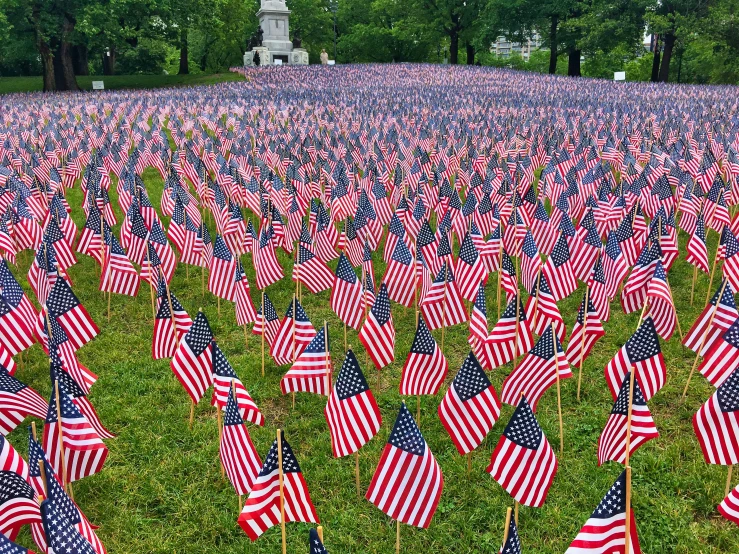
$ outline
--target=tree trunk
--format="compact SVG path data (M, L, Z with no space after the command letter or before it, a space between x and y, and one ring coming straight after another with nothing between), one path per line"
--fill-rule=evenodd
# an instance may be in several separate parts
M458 64L458 59L459 37L456 30L452 30L449 34L450 38L450 64Z
M473 44L467 43L466 46L467 61L467 65L474 65L475 51Z
M116 56L116 51L114 46L111 46L107 51L102 53L102 61L103 75L109 76L115 74Z
M54 70L53 55L50 46L44 37L41 31L40 22L41 7L39 2L35 2L32 9L32 18L35 36L36 46L39 52L39 56L42 64L43 88L43 92L51 92L56 90L56 83Z
M651 82L658 82L659 76L660 58L660 54L659 35L655 35L654 45L653 46L654 50L653 61L651 76Z
M669 69L672 53L676 38L674 34L670 32L665 35L664 40L664 50L661 62L659 76L659 81L667 83L669 80Z
M188 45L188 36L187 29L182 28L180 36L180 53L179 74L183 75L185 74L189 74Z
M571 47L568 54L568 76L581 77L580 57L581 59L581 50L574 47Z
M549 67L548 74L555 74L557 65L557 39L558 19L558 15L553 15L551 19L550 28L550 39L549 43L550 49Z
M79 87L76 81L72 57L72 46L68 39L74 29L75 23L65 12L62 19L61 35L55 49L54 56L54 71L57 89L61 91L78 91Z
M75 75L89 75L88 58L88 49L86 45L82 44L72 46L72 58Z

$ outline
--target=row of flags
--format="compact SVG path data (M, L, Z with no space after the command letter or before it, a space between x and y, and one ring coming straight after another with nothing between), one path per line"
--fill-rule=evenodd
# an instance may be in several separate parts
M603 370L614 404L598 444L598 464L613 460L628 466L572 544L570 552L602 552L623 542L640 551L628 495L630 484L629 456L658 434L647 403L664 385L668 375L660 344L678 331L685 345L698 353L694 367L718 389L693 418L707 463L736 464L737 317L733 294L739 284L739 222L728 210L737 203L737 130L694 123L655 109L660 116L619 120L598 110L590 117L560 112L561 117L520 126L519 115L493 111L492 117L430 118L428 130L406 114L382 127L368 111L342 122L319 92L312 117L248 105L180 107L168 99L161 106L132 98L121 104L74 105L60 117L43 103L27 104L40 123L28 129L5 117L0 150L0 284L2 295L0 362L5 372L0 420L5 435L30 415L45 418L43 448L62 487L102 469L107 452L103 440L111 438L86 398L97 377L77 360L76 352L101 332L75 295L67 271L82 253L100 264L100 291L136 297L142 283L150 289L154 322L152 357L166 359L195 406L213 384L212 402L222 419L220 459L237 494L247 497L238 521L252 539L278 523L318 520L295 454L280 432L262 464L245 423L263 425L266 420L217 343L204 312L192 318L168 286L179 263L201 268L202 286L221 299L233 304L237 323L261 337L276 365L292 365L281 380L282 393L307 392L328 395L325 416L335 457L354 454L381 430L380 411L354 353L349 349L334 383L327 322L316 330L300 300L303 285L314 295L330 289L330 306L344 326L353 328L378 371L396 360L392 302L417 309L416 333L402 370L399 392L406 396L437 395L449 371L442 340L445 327L468 324L470 351L439 405L438 416L462 456L477 448L499 418L501 401L516 407L487 470L521 505L542 506L557 471L557 458L534 415L547 390L574 376L601 337L616 296L625 313L641 312L638 328ZM443 474L407 407L402 406L365 497L390 517L421 528L430 524L443 489ZM678 256L678 227L690 234L687 261L708 274L721 262L721 286L687 334L681 332L667 275ZM48 352L54 392L48 403L15 378L14 356L37 342ZM296 293L281 320L265 289L285 281L277 251L291 255ZM8 267L26 248L36 252L27 277L41 309L34 308ZM577 291L579 281L587 285L570 338L556 303ZM165 183L157 212L140 177L146 167L156 168ZM78 232L64 191L80 183L85 226ZM485 372L512 362L514 367L497 395ZM486 287L499 294L497 323L488 331ZM243 255L250 253L261 300L254 306ZM254 93L267 95L286 84L261 75ZM705 242L710 228L721 234L713 265ZM119 240L112 229L119 223L108 192L114 184L122 213ZM503 542L520 550L514 519ZM729 491L720 511L730 519L736 498ZM386 270L380 279L372 263L381 248ZM398 69L401 80L415 77L417 69ZM430 333L442 329L441 345ZM103 550L84 536L96 553Z

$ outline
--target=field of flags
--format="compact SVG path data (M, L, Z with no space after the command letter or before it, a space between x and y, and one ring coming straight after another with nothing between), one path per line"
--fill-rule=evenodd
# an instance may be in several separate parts
M735 89L593 82L487 68L404 65L241 69L245 82L168 90L0 96L0 552L62 554L120 552L534 552L578 554L739 551L739 416L739 215L739 106Z

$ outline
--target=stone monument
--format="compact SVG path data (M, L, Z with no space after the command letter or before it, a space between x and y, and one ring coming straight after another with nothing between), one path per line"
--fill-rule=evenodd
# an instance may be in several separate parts
M261 5L257 15L261 27L251 39L249 44L251 49L244 54L244 66L254 66L254 53L259 52L260 66L275 65L277 60L286 65L308 65L308 53L304 48L294 47L294 41L290 41L289 30L289 16L291 12L287 7L284 0L261 0Z

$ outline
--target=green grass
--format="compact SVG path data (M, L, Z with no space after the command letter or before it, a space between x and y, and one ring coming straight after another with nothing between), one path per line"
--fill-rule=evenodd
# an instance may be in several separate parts
M154 88L182 86L208 85L231 81L244 80L240 74L228 72L214 74L174 75L133 75L95 76L77 76L77 81L81 90L92 90L92 81L102 80L106 90L146 88ZM41 91L43 87L42 76L32 76L30 77L0 77L0 94Z
M144 286L136 299L113 295L111 322L106 321L106 299L97 289L96 263L83 255L70 271L75 291L103 331L99 337L79 351L79 360L101 376L90 396L104 423L119 436L107 442L111 453L101 473L73 485L76 499L91 521L100 526L99 535L111 553L279 553L280 531L276 526L252 544L237 525L237 498L228 482L219 475L217 419L209 397L197 406L194 428L188 430L189 399L164 360L151 360L152 315L149 291ZM245 345L243 329L236 327L233 307L222 301L219 317L215 298L208 292L201 296L201 271L178 266L171 288L192 316L202 306L210 321L218 342L267 418L264 428L249 427L260 456L264 456L280 426L296 453L324 529L327 548L334 553L389 553L394 549L395 524L366 500L356 496L353 459L333 459L323 410L326 398L300 393L294 410L289 396L281 396L278 381L287 368L266 361L266 377L261 377L260 339L251 335ZM715 509L723 496L727 468L706 465L691 426L692 415L713 390L701 376L694 377L686 403L678 401L694 356L674 337L662 346L669 371L667 384L649 404L661 436L642 447L633 458L633 503L644 552L720 554L739 551L737 527L721 518ZM603 367L635 329L639 314L624 315L616 302L606 332L585 364L581 402L576 401L576 378L562 382L565 451L545 505L541 509L521 508L519 530L525 553L562 554L622 468L614 462L597 468L596 443L613 404L603 377ZM497 552L502 539L505 511L514 502L484 470L513 408L504 406L501 418L474 456L471 475L437 418L437 405L468 351L465 325L446 331L444 351L450 363L450 374L437 397L423 397L420 428L444 471L445 487L437 512L428 530L401 526L402 552ZM394 304L393 313L397 329L396 363L382 372L382 387L377 391L375 371L363 364L384 418L380 433L360 451L361 485L365 493L401 402L398 390L401 368L414 334L414 311ZM709 279L699 275L694 306L689 305L692 268L680 258L669 275L683 330L687 330L704 304ZM304 294L303 303L315 326L327 319L332 340L332 358L337 370L343 359L343 329L329 307L329 291L316 295ZM49 397L48 362L37 344L25 356L17 376ZM541 400L537 417L555 450L559 444L556 391L552 388ZM288 278L267 290L281 316L295 289ZM309 525L288 524L288 552L305 552ZM163 183L156 171L148 168L143 176L153 203L158 207ZM583 289L559 304L570 332ZM80 188L68 192L78 228L83 225ZM493 277L487 288L490 327L494 324L497 312ZM24 284L32 253L21 254L15 273ZM10 434L11 443L26 453L26 426ZM512 367L506 366L489 373L497 391ZM365 361L355 330L349 329L348 341ZM249 254L244 261L252 287L256 282ZM385 268L377 254L375 264L378 281ZM290 258L281 252L280 259L289 277ZM113 185L111 199L121 220ZM716 234L711 232L710 252L716 247ZM30 537L25 531L20 540L31 547ZM682 254L687 237L681 236Z

